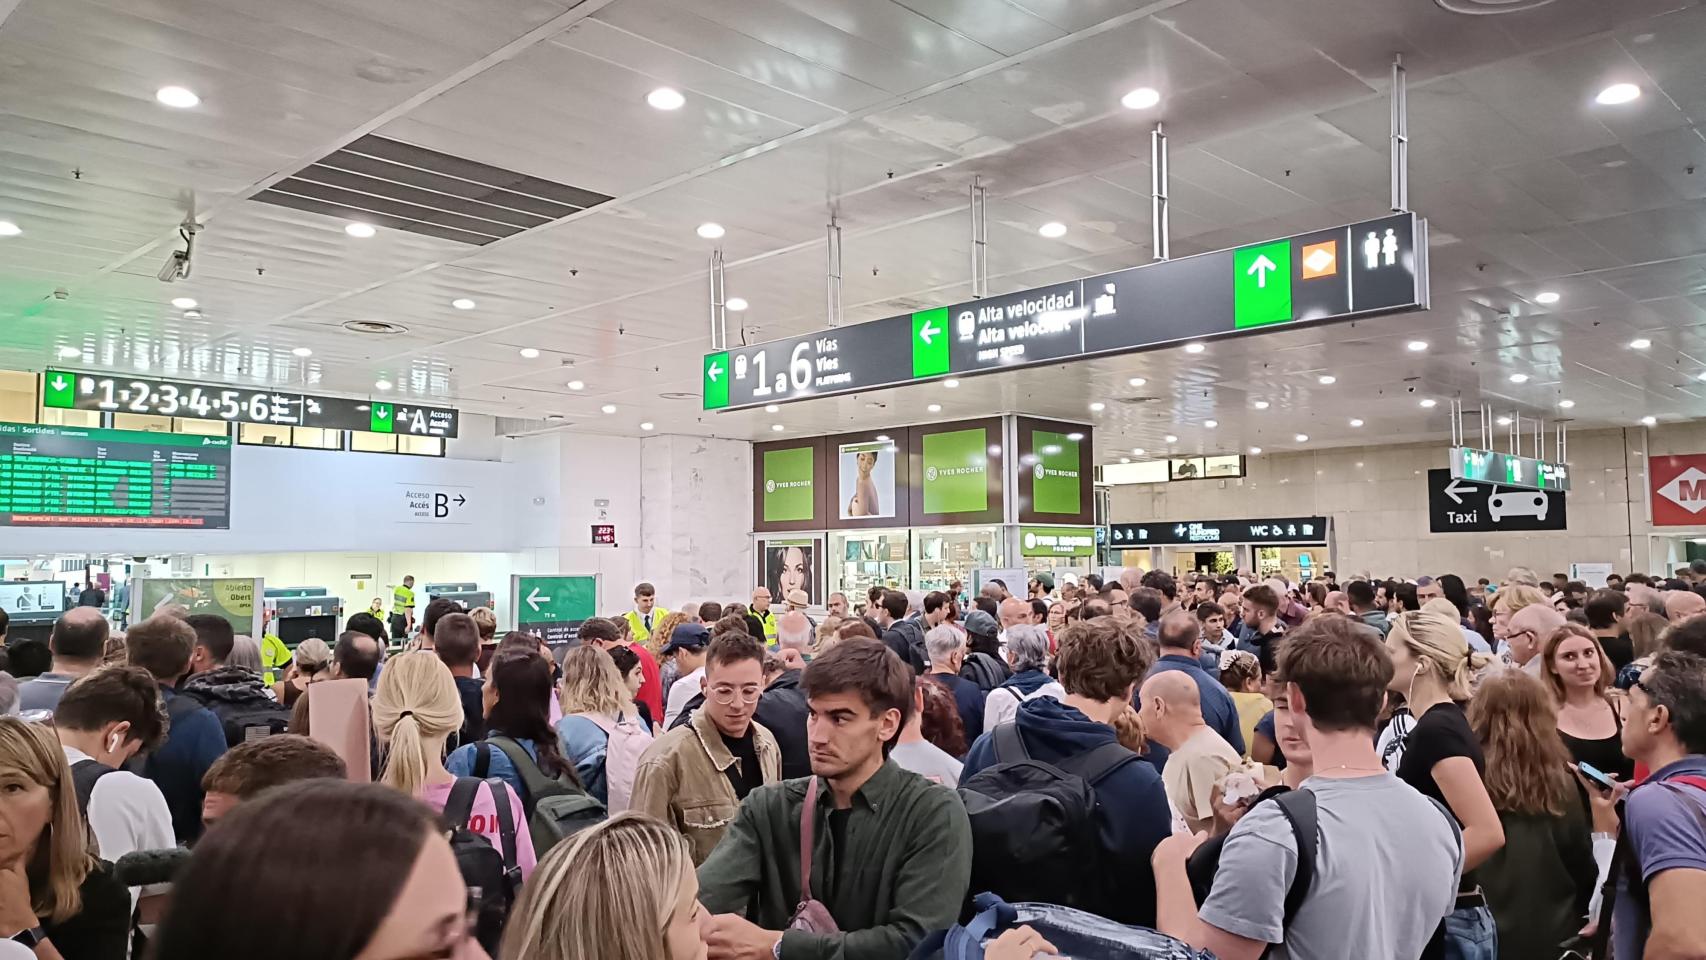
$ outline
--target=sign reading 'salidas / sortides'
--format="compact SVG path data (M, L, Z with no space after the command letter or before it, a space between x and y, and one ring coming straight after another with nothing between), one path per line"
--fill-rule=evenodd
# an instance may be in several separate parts
M705 410L735 409L852 392L941 377L967 375L1109 353L1131 352L1284 324L1330 321L1427 307L1426 222L1409 212L1332 229L1145 265L1113 273L705 355L702 386Z

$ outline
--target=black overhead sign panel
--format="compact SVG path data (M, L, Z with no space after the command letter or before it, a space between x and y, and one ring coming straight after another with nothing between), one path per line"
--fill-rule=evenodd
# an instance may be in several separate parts
M1452 469L1430 469L1428 475L1428 502L1431 533L1483 533L1517 531L1561 531L1567 529L1566 494L1556 490L1545 491L1474 482L1452 476Z
M1154 349L1181 342L1251 332L1275 326L1340 320L1427 307L1426 222L1405 213L1337 228L1128 269L1123 271L705 355L702 385L705 410L736 409L1107 354Z
M1110 525L1106 544L1115 549L1130 549L1151 546L1176 546L1202 544L1251 544L1264 545L1287 544L1326 544L1329 519L1317 517L1264 518L1243 520L1179 521Z

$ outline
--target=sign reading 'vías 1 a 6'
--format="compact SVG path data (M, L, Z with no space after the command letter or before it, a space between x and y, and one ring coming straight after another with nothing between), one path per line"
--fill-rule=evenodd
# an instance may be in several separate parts
M705 355L702 368L704 409L736 409L1107 354L1139 351L1281 325L1339 320L1427 307L1426 221L1408 212L1337 228L1136 267L1122 271Z

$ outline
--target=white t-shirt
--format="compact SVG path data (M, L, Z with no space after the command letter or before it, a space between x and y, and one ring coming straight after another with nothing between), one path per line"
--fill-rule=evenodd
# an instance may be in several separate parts
M661 731L669 729L676 717L694 697L702 693L702 680L704 676L704 668L700 667L676 680L670 687Z
M176 846L170 811L161 792L154 782L124 770L116 770L101 777L96 783L90 797L88 819L98 845L100 859L115 863L125 854L146 850L169 850ZM152 895L169 891L170 884L131 889L133 907L139 894ZM70 746L62 746L68 765L91 759L88 755Z
M962 771L962 763L927 740L896 743L890 754L891 758L898 766L951 789L956 787Z

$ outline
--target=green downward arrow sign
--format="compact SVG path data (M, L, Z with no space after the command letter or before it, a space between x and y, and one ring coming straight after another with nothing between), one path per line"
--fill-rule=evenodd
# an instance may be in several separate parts
M393 405L389 403L373 402L370 406L370 431L378 433L394 433Z
M44 375L43 386L43 405L47 407L64 408L73 408L75 404L76 374L49 369Z

